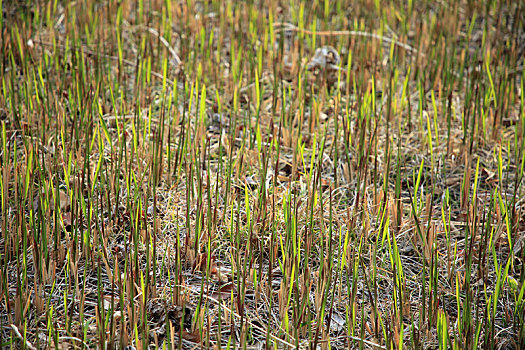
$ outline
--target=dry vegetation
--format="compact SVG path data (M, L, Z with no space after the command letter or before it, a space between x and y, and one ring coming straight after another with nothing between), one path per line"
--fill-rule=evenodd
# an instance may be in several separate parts
M525 44L525 7L522 1L289 1L94 1L5 1L1 3L0 130L0 347L16 349L170 348L259 349L401 349L525 349L525 203L523 179L525 160L524 70Z

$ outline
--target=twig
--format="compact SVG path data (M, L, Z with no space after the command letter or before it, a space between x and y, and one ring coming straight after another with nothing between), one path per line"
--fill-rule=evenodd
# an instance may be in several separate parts
M22 341L24 341L24 338L21 334L17 326L13 324L10 324L10 327L18 338ZM31 350L37 350L37 348L32 345L26 338L25 341L25 346Z
M61 336L60 339L65 340L73 340L78 342L82 344L86 347L87 350L90 350L90 348L87 343L80 339L76 337L68 336Z
M399 42L393 39L376 34L372 33L357 31L349 31L345 30L341 31L323 31L315 32L305 29L300 28L290 23L276 22L273 27L281 27L277 29L282 31L286 30L290 30L303 33L310 35L329 36L358 36L371 38L384 41L390 44L392 43L397 46L402 48L410 52L416 53L423 57L426 55L418 52L418 50L412 47L407 44Z
M161 42L168 50L179 67L181 65L181 61L177 54L173 48L169 43L158 31L153 28L144 26L143 28L144 28L150 33L157 37Z

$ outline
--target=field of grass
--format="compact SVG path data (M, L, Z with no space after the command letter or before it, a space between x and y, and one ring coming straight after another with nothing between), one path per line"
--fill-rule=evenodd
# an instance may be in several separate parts
M525 4L521 1L397 0L321 1L244 1L94 0L60 1L0 0L2 15L0 26L0 349L138 349L525 349L525 95Z

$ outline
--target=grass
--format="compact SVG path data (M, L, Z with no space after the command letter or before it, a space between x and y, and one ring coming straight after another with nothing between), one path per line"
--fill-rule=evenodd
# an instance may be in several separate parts
M1 5L0 184L0 347L14 349L172 348L445 349L525 349L525 228L524 211L525 119L524 106L525 8L520 1L315 1L311 2L153 1L2 1ZM312 62L318 48L333 46L333 66Z

